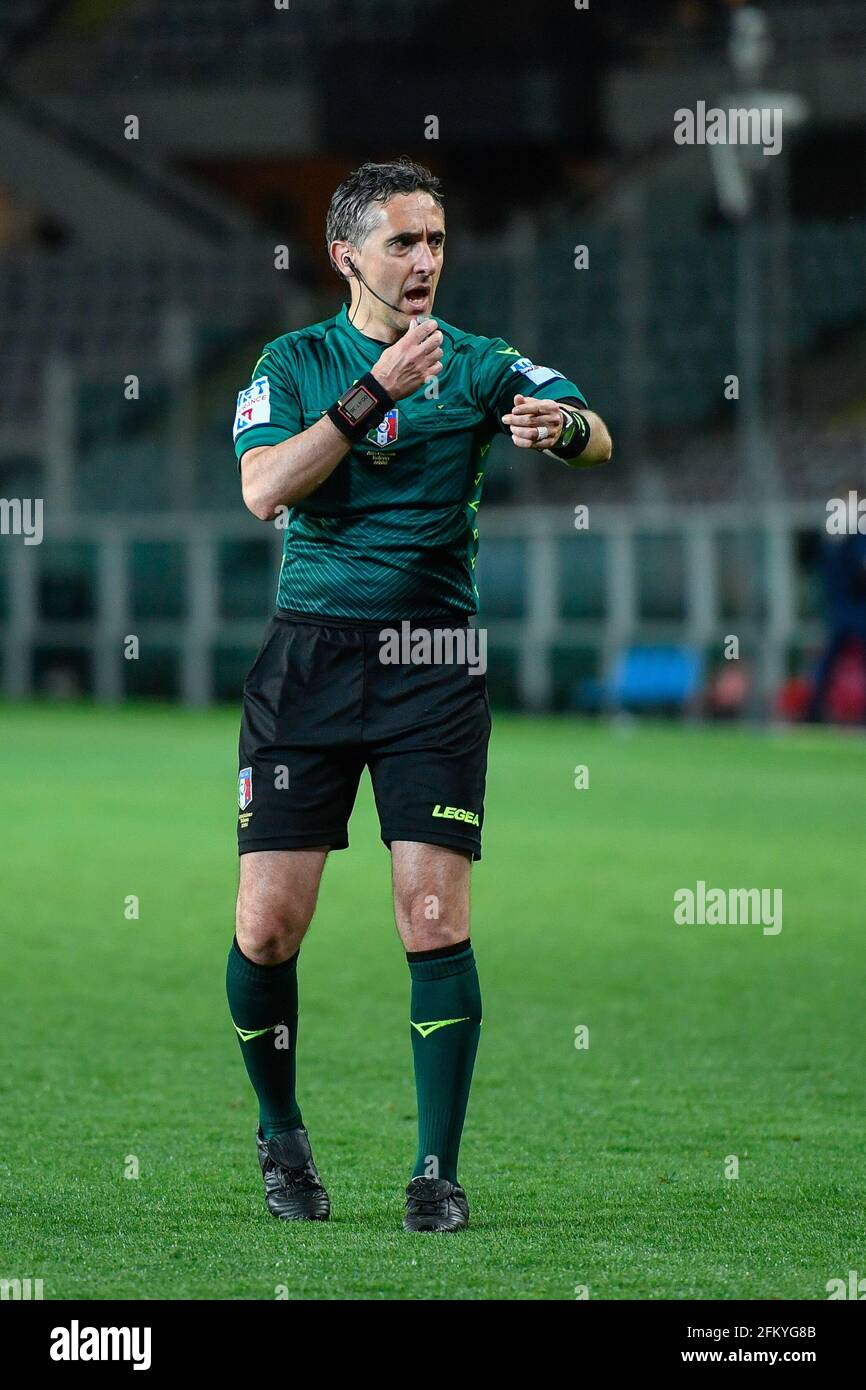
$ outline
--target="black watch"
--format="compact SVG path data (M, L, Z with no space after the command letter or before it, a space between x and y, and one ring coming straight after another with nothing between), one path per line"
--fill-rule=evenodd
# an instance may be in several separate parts
M373 428L379 425L386 415L394 406L394 402L371 373L367 373L344 393L327 413L328 417L347 439L354 443L362 438Z

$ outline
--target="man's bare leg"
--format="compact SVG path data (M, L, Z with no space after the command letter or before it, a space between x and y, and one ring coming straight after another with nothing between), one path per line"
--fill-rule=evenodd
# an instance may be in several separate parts
M277 965L297 952L313 917L328 847L306 849L251 852L240 856L240 874L236 913L236 937L241 950L247 958L261 965Z
M453 945L469 937L471 860L468 855L442 846L406 841L393 841L391 846L394 907L397 929L407 952L427 951Z

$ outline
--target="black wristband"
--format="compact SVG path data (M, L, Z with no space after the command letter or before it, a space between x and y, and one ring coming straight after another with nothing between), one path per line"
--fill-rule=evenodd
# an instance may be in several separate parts
M591 434L591 427L589 422L579 411L571 409L562 413L567 421L574 421L574 433L567 444L558 443L548 452L565 461L569 461L577 457L584 452L589 442Z
M348 389L328 411L327 416L346 438L353 443L359 442L371 429L380 424L389 410L393 409L395 403L371 373L367 373Z

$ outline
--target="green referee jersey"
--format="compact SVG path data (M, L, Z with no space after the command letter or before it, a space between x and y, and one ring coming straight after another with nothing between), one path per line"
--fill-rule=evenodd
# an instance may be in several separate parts
M586 402L577 386L555 369L537 365L503 341L464 332L437 319L443 338L442 370L434 380L398 402L385 419L351 450L317 489L278 518L285 530L276 606L330 616L381 621L419 620L477 612L478 592L475 583L479 509L487 453L496 431L509 432L500 418L513 407L514 394ZM238 460L250 448L278 443L312 426L354 382L371 369L387 345L364 335L349 322L346 306L334 317L269 342L253 368L251 383L239 393L233 432Z

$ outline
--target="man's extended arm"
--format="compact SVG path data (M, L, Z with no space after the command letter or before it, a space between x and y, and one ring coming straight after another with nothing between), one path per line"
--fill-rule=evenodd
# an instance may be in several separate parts
M548 453L573 467L588 467L609 461L612 454L612 441L606 425L600 416L586 407L567 400L562 402L517 394L511 411L503 416L503 423L510 429L512 442L516 447L533 449ZM558 454L557 449L571 413L579 415L589 428L588 439L577 438L586 433L582 425L576 424L575 444ZM570 456L576 444L583 442L580 452Z

